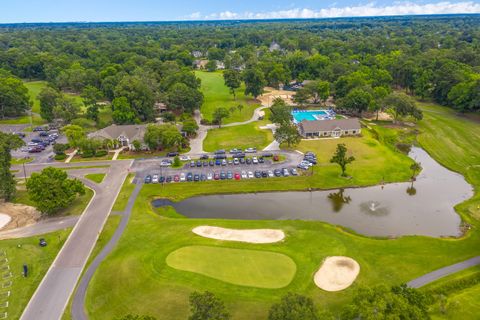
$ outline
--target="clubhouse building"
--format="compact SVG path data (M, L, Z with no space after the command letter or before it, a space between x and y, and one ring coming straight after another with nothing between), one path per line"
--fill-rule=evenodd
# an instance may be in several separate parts
M350 118L348 119L339 119L317 120L304 120L298 123L297 124L299 131L300 135L305 138L333 137L337 137L359 135L361 132L361 124L357 118Z

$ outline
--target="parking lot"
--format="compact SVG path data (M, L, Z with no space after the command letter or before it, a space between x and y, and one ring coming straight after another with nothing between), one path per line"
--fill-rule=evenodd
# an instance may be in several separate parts
M263 161L261 160L264 152L246 154L245 157L234 161L233 154L226 154L227 159L215 159L215 154L205 154L185 161L182 167L176 169L166 165L166 161L172 160L172 158L163 158L144 160L137 160L132 168L137 172L138 179L143 179L146 183L181 182L192 182L218 180L234 180L296 176L305 170L297 167L304 161L304 155L298 152L280 151L268 157L263 157ZM278 161L274 161L274 156L279 156ZM206 159L199 159L203 156L203 158L209 157ZM256 161L252 160L256 157Z

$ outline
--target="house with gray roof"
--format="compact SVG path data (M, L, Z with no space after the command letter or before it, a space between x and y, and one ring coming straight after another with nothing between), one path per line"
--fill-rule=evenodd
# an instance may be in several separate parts
M305 138L330 137L337 137L357 135L361 133L361 126L358 118L350 118L348 119L322 120L315 120L311 121L305 120L302 121L298 124L299 134Z
M133 141L137 140L144 146L143 140L146 129L146 125L116 125L114 124L107 127L97 131L89 134L89 138L100 139L105 139L117 141L120 146L124 146L134 150Z

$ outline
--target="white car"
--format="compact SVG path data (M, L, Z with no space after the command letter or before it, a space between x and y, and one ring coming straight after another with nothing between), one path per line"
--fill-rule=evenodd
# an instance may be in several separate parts
M190 156L184 155L182 155L178 158L182 161L189 161L191 160Z
M254 164L258 164L258 158L257 157L253 157L252 159L252 163Z
M186 181L186 177L185 173L182 172L180 175L180 181L182 182Z
M172 165L172 162L169 160L163 160L160 162L160 166L163 167L167 167Z
M154 174L152 177L152 183L158 183L159 181L159 176L158 174Z
M241 178L243 179L247 179L248 177L248 175L246 171L242 171L241 174Z
M249 179L254 178L254 175L252 171L249 171L248 173L248 177Z
M296 176L298 175L298 173L296 169L294 168L292 168L291 171L291 175Z
M285 176L285 177L290 175L288 169L284 168L282 170L283 176Z
M245 153L255 153L257 151L256 148L247 148L246 150L245 148Z
M239 165L240 163L238 158L234 158L233 163L235 165Z
M207 176L207 180L209 180L209 181L213 179L213 174L212 173L208 173Z
M303 166L308 166L309 167L313 166L313 164L307 161L302 161L300 164Z
M272 170L268 170L268 176L270 177L274 177L274 174Z

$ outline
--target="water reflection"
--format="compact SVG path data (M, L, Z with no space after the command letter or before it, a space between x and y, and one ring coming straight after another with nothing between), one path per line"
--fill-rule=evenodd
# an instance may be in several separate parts
M328 199L329 199L332 206L332 210L335 212L340 212L345 204L346 204L350 203L351 199L350 195L349 197L344 195L345 189L341 189L337 191L339 192L333 192L328 195Z

